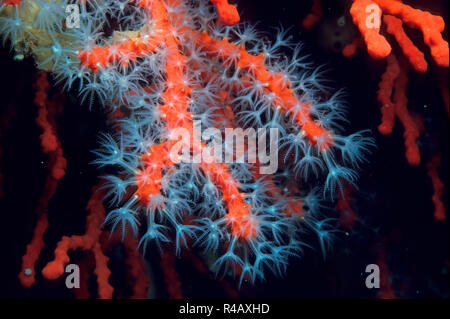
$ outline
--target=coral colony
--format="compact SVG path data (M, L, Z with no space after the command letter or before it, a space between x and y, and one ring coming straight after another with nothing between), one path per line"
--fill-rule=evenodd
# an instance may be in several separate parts
M237 9L226 0L104 0L35 0L0 0L0 32L4 46L11 46L17 61L32 56L41 73L35 84L42 151L49 156L49 174L37 213L38 219L32 239L26 250L19 278L23 286L30 287L35 283L35 264L45 244L43 238L49 223L45 211L65 172L67 164L56 130L55 116L62 104L48 96L49 77L65 89L78 92L80 104L103 106L112 124L110 130L101 135L94 163L100 167L112 167L93 190L87 209L86 233L81 236L63 236L55 249L54 258L41 271L46 279L55 279L61 276L70 260L68 252L74 250L90 251L94 256L99 298L111 298L114 290L109 281L108 258L105 253L116 242L122 242L128 253L126 262L131 268L135 297L144 297L149 284L142 259L139 254L155 246L161 250L163 268L171 297L181 297L180 284L173 270L174 254L179 255L189 247L215 258L209 268L220 276L236 276L238 285L263 280L267 272L283 275L292 257L300 257L309 243L305 242L306 234L318 236L321 250L325 253L335 230L335 222L323 212L323 201L345 197L344 185L356 184L360 165L375 144L368 130L345 135L346 116L341 91L334 92L324 85L321 72L306 59L299 45L291 42L288 34L282 29L271 42L263 38L253 26L241 22ZM412 8L399 1L354 0L351 12L372 56L388 59L388 69L380 85L379 100L383 102L381 132L389 135L397 116L405 128L405 142L408 161L415 166L420 159L416 143L418 127L407 112L405 91L407 66L401 69L385 38L379 34L380 27L370 28L364 24L372 12L365 7L372 5L379 9L378 18L385 12L384 21L401 46L410 64L419 72L426 71L426 62L402 31L401 19L409 26L420 29L436 63L448 66L448 45L442 38L443 22L441 18ZM304 22L304 27L311 27L321 19L320 1L314 1L313 11ZM436 159L429 167L430 175L439 179ZM394 101L389 100L395 86Z
M439 67L449 67L449 48L447 43L440 34L444 31L445 25L443 18L413 8L399 1L385 0L355 0L352 5L350 11L354 22L361 32L362 37L357 37L343 49L343 55L349 58L353 57L358 49L365 43L369 54L375 59L387 59L387 68L379 86L378 99L381 104L382 122L378 127L380 134L387 135L392 133L396 117L401 122L405 130L404 136L405 140L406 157L410 165L415 166L420 164L420 153L416 142L420 134L421 128L407 108L408 100L406 96L406 90L408 82L408 72L411 67L417 72L422 73L427 72L428 64L423 53L415 45L404 31L403 24L419 30L423 33L424 42L429 48L433 59ZM408 62L403 64L399 61L386 37L380 33L382 22L386 25L387 33L392 35L398 43L404 56ZM303 27L312 28L321 18L320 0L315 0L312 13L303 22Z
M369 55L376 60L385 59L387 65L386 70L381 79L377 93L377 99L381 105L382 118L378 130L381 135L391 135L397 118L404 128L404 139L406 159L411 166L418 166L422 162L419 146L417 141L424 131L423 121L419 115L408 110L408 104L407 89L409 80L408 75L410 70L423 74L427 72L429 67L424 55L405 32L404 25L422 31L424 44L429 47L432 58L437 66L444 68L449 68L449 51L448 42L443 39L442 34L445 28L445 23L442 17L410 7L401 1L383 0L354 0L350 9L350 13L356 26L360 29L361 36L356 36L353 41L343 48L342 53L346 58L353 58L361 47L365 44ZM434 191L432 198L435 207L434 216L436 220L441 221L445 220L445 209L442 199L444 187L437 172L441 162L441 154L435 153L427 164L428 174L432 182ZM313 28L322 19L322 0L313 0L312 12L303 21L303 27L307 29ZM387 39L386 35L381 34L381 28L384 23L386 32L394 38L400 48L399 52L395 52ZM449 109L448 88L441 84L441 90L448 115Z

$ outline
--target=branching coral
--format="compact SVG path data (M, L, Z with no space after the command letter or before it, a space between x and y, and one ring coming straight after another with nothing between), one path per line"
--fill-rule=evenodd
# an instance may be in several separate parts
M204 1L157 0L115 1L59 1L53 8L57 17L66 5L75 4L79 7L80 28L71 28L63 23L35 23L35 18L47 1L23 1L11 3L3 1L0 31L20 56L32 55L40 69L49 71L68 88L77 89L81 101L100 102L116 116L113 135L104 134L95 161L99 166L113 166L116 173L105 178L104 189L113 206L104 221L114 230L120 228L124 239L130 234L137 235L140 226L147 225L141 244L173 242L177 255L187 246L193 246L217 257L212 268L218 273L235 273L240 277L239 284L263 279L266 269L281 275L285 271L290 257L300 256L305 245L303 233L308 230L315 233L324 253L333 235L332 220L324 216L321 203L322 197L332 198L342 190L343 181L356 184L358 167L374 144L367 131L344 136L342 127L346 119L340 92L333 95L322 83L323 74L304 61L300 47L290 43L282 31L272 43L259 39L252 28L239 23L236 8L223 1L213 1L217 8ZM79 237L63 237L55 252L55 260L44 268L46 278L60 277L63 264L68 263L67 250L73 248L95 249L95 241L88 244ZM230 129L240 129L240 136L258 136L258 145L234 143L233 137L218 144ZM88 221L87 234L97 232L98 220ZM281 54L280 49L292 51L293 59ZM13 20L20 22L14 30L6 26ZM224 143L225 151L211 152ZM277 157L270 162L267 155L275 152ZM191 132L186 140L180 132ZM258 161L252 156L258 149Z

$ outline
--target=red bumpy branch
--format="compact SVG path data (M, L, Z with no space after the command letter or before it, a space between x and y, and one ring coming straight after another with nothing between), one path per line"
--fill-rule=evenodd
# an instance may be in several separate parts
M59 106L57 102L47 100L47 91L50 86L48 82L47 74L43 72L40 74L35 83L35 87L37 90L34 101L38 108L38 116L35 122L42 128L43 132L40 137L41 139L41 145L43 152L49 155L49 167L50 173L47 177L43 194L36 209L36 214L38 218L33 234L31 242L27 245L25 254L22 259L22 268L19 274L19 280L24 287L31 287L35 281L35 264L45 244L43 238L48 226L48 222L46 212L49 202L56 192L58 185L58 181L64 177L67 163L64 157L60 142L56 134L56 126L54 117L58 110Z
M415 9L397 0L354 0L350 12L366 43L370 55L374 58L379 59L386 58L391 52L392 48L384 36L380 34L380 24L376 20L381 19L382 12L399 18L402 22L411 27L421 30L423 35L425 44L430 48L431 54L437 65L444 67L449 67L449 51L448 42L445 41L442 36L445 26L444 20L439 16L435 16L428 12ZM409 39L407 41L402 31L402 26L391 18L387 18L387 23L390 24L388 32L395 35L403 50L408 52L407 55L412 63L419 63L414 67L419 70L423 70L424 66L420 57L411 60L411 54L417 53Z
M387 32L394 36L411 65L417 72L422 73L426 73L428 66L424 55L414 44L409 38L403 29L403 25L402 20L390 15L385 15L383 20L387 27Z
M432 200L434 204L435 208L434 214L435 220L442 221L446 219L445 210L445 206L442 200L444 189L444 185L440 179L438 169L440 165L441 161L441 154L436 154L427 165L428 175L432 182L434 192L432 196Z
M239 14L235 6L232 5L228 3L228 0L211 0L212 3L216 5L218 11L220 22L226 25L233 25L237 24L240 20Z
M387 67L385 72L382 76L377 95L378 100L382 105L381 111L382 115L382 119L381 123L378 127L379 132L384 135L390 135L393 129L395 121L395 106L391 99L394 87L395 82L400 74L400 67L398 61L395 56L392 54L387 57Z
M381 19L381 11L372 13L374 14L370 20L367 12L368 8L374 8L378 7L374 1L370 0L355 0L350 10L354 22L360 31L366 43L369 54L376 59L382 59L387 57L391 52L391 46L384 36L380 35L380 28L381 24L377 20Z
M306 16L302 23L303 28L307 29L311 29L312 28L321 20L322 16L321 0L313 0L313 4L312 8L311 13Z
M98 190L98 187L94 187L92 196L87 205L87 209L90 213L87 218L86 225L86 233L81 236L75 235L70 237L64 236L58 244L55 250L55 259L47 264L42 271L44 277L51 280L58 278L65 272L65 266L69 263L70 259L68 255L69 250L75 250L80 249L93 252L96 266L94 272L97 276L98 292L100 298L112 298L113 288L108 281L111 272L108 268L107 264L109 259L103 252L100 244L101 226L105 217L105 210L102 203L104 196L104 192Z

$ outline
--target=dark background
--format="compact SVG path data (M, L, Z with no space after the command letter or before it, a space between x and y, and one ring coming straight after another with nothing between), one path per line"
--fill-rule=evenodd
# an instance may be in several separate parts
M311 1L266 0L254 1L237 1L242 21L255 23L272 38L275 34L273 26L289 27L295 41L304 43L305 51L317 65L325 64L335 88L345 88L348 96L350 132L367 128L372 130L377 144L368 164L362 168L359 192L355 195L353 206L358 215L358 223L348 235L343 232L338 235L331 251L324 260L319 251L306 249L303 259L292 261L284 278L277 278L268 274L265 282L252 287L244 285L240 295L248 297L296 298L300 297L341 298L373 298L377 293L364 287L366 264L376 263L381 252L385 251L394 289L400 298L448 298L449 287L448 266L448 221L438 223L433 217L432 186L426 172L426 163L436 151L443 155L440 175L445 185L445 203L448 208L448 115L445 110L439 87L440 79L448 77L448 70L441 70L434 65L420 33L407 31L414 42L425 52L430 68L427 74L421 75L411 72L408 89L409 109L421 115L424 120L425 132L420 139L422 165L412 168L407 164L404 152L403 129L397 121L393 135L386 137L380 136L376 129L380 121L380 106L376 99L377 86L386 63L372 60L363 48L352 60L343 58L339 51L345 43L336 40L343 35L356 33L348 16L349 1L323 1L324 17L318 27L308 31L301 29L301 21L310 10ZM3 137L3 157L0 161L4 182L5 197L0 199L0 297L13 298L72 297L72 293L65 288L63 280L48 282L38 275L36 286L28 290L21 287L17 279L26 245L31 239L35 223L34 210L41 195L45 180L47 157L41 151L39 140L40 130L35 123L37 109L33 103L36 70L31 59L20 62L12 61L13 54L4 48L0 49L0 116L4 116L9 105L13 105L13 116L9 128ZM108 129L102 109L96 105L90 111L87 106L79 106L75 94L66 94L63 112L58 119L58 132L68 164L67 172L48 208L49 228L45 236L46 245L36 266L38 273L52 257L55 246L62 235L83 234L86 214L85 206L101 172L90 164L98 133ZM176 263L185 297L226 297L220 284L197 272L187 260L181 259ZM130 293L122 260L123 252L118 248L111 253L112 285L118 288L115 297L125 297ZM151 282L157 297L168 297L159 264L159 255L152 251L147 258L152 266L154 275ZM415 6L442 15L448 23L448 1L407 1ZM336 20L343 15L347 15L347 24L343 27L336 27ZM72 253L73 261L81 257L82 253ZM54 87L51 93L58 94L60 88ZM448 25L444 36L448 40ZM314 237L309 239L316 248Z

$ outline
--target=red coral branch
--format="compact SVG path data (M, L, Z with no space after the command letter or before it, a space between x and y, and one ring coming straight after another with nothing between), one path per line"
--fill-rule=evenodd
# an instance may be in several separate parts
M423 34L425 44L430 48L432 57L433 57L437 65L444 67L449 67L449 49L448 42L443 39L442 34L445 28L445 23L442 17L434 15L428 12L415 9L397 0L375 0L375 1L385 13L396 16L401 19L404 23L413 28L420 29Z
M19 275L19 280L24 287L31 287L35 281L35 264L45 244L43 240L44 235L48 226L48 222L46 212L49 202L56 192L58 185L58 181L64 177L67 163L64 157L60 142L56 134L56 126L54 117L60 108L60 104L54 101L47 101L48 96L46 92L50 86L48 82L47 74L42 72L36 80L35 87L37 89L34 101L38 108L38 116L35 122L42 128L43 132L40 137L42 150L49 156L49 166L50 174L47 176L44 191L35 212L38 217L31 242L27 245L25 254L22 259L22 269Z
M379 85L378 95L378 99L382 106L381 110L382 114L382 121L378 128L381 134L386 135L391 135L395 122L395 118L399 119L405 129L404 134L406 153L406 157L410 165L415 166L419 165L421 161L419 148L417 142L417 140L423 130L422 122L418 115L411 113L407 107L408 103L407 92L409 66L405 63L400 63L392 53L387 59L387 68ZM393 97L391 101L392 94Z
M353 18L353 21L360 31L366 44L369 54L376 59L381 59L385 58L390 54L392 49L391 46L384 36L380 34L381 22L381 9L377 13L376 10L370 10L370 8L378 8L376 1L368 0L355 0L352 5L350 12ZM368 11L372 11L371 15L370 17Z
M444 40L442 36L445 26L444 20L439 16L433 15L428 12L415 9L397 0L354 0L350 12L366 43L369 54L376 59L381 59L385 58L390 54L392 49L390 44L384 36L380 34L381 23L376 20L380 20L383 13L394 16L399 19L397 20L385 15L384 21L388 26L388 32L394 35L402 48L410 60L420 72L424 72L424 62L422 58L422 53L418 54L418 51L403 31L402 24L398 20L413 28L421 30L423 35L425 44L430 48L431 54L437 65L444 67L449 67L449 51L448 42Z
M220 22L226 25L232 25L237 24L240 20L239 14L235 6L232 5L228 3L228 0L211 0L212 3L216 5L220 19Z
M308 29L310 29L317 25L317 23L321 20L322 16L321 0L313 0L313 5L311 11L304 19L302 23L303 28Z
M387 57L387 67L385 72L382 76L379 85L379 89L377 95L378 100L382 105L381 109L382 117L381 123L378 127L379 132L384 135L388 135L391 134L395 123L395 103L391 100L395 82L400 74L400 66L396 57L392 54Z
M80 249L93 252L95 260L95 267L94 272L97 276L98 292L100 298L112 298L113 288L108 281L111 271L107 268L108 258L103 252L100 244L101 226L105 217L105 210L102 202L104 195L103 191L98 190L98 186L93 188L93 194L87 205L87 209L90 213L87 218L86 225L86 233L81 236L74 235L70 237L64 236L58 244L55 250L55 259L47 264L42 271L44 277L51 280L58 278L64 273L65 266L69 263L70 259L68 255L68 251Z
M445 206L442 200L444 188L444 185L440 179L438 169L441 163L441 154L436 154L427 165L428 175L432 182L434 192L432 196L432 200L435 207L434 214L435 220L442 221L446 219L445 210Z
M181 283L179 279L178 280L178 275L175 269L175 255L167 250L162 253L161 260L161 267L163 271L164 275L164 280L167 286L168 291L170 298L177 299L182 299L183 295L181 289Z
M425 59L424 55L414 44L409 38L404 31L403 26L402 20L390 15L384 15L384 21L387 27L387 32L394 36L411 65L416 71L420 73L424 73L427 71L428 65Z

